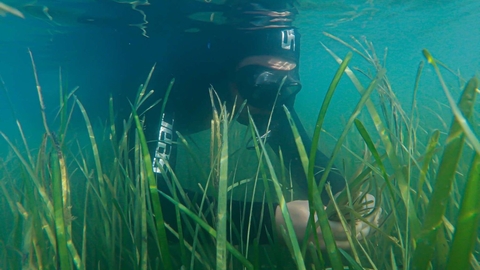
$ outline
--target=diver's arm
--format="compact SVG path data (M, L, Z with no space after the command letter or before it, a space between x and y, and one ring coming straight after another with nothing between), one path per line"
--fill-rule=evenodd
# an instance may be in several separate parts
M271 128L271 136L268 143L278 152L280 148L287 167L289 165L292 176L304 193L308 191L308 186L295 141L290 125L283 110L277 110ZM310 210L309 201L305 199L291 201L286 204L297 239L301 241L304 239L310 216ZM369 223L359 220L356 221L355 231L357 240L368 236L371 232L371 224L378 226L380 216L382 211L379 208L364 217ZM329 223L336 242L337 246L343 249L350 249L350 244L347 235L341 222L329 220ZM339 193L345 186L345 179L335 167L330 172L327 179L331 186L333 195ZM309 154L312 142L300 121L298 116L291 105L289 111L298 130L306 151ZM317 150L315 165L315 179L317 184L322 177L324 169L329 162L329 158L319 150ZM277 233L285 229L285 221L281 209L277 206L275 212L275 223ZM365 208L375 209L375 197L368 193L365 198ZM326 248L321 229L317 227L317 233L319 236L321 250ZM321 194L322 200L325 205L329 202L329 197L324 188ZM313 236L310 236L310 240L313 240Z
M287 203L287 208L290 215L294 231L298 240L301 241L304 239L310 216L310 209L308 200L296 200ZM365 219L368 223L363 221L357 220L355 224L355 237L359 240L365 238L372 232L370 224L378 225L381 213L381 208L375 210L375 205L376 201L374 196L367 194L363 201L365 204L363 209L372 209L368 215L365 215ZM347 250L351 248L350 245L347 234L352 232L346 232L341 222L329 220L330 227L335 239L337 247ZM278 232L286 229L286 224L281 211L280 207L277 206L275 216L276 230ZM317 226L317 234L320 240L319 245L320 249L326 249L326 247L321 229ZM313 241L314 239L313 234L311 234L308 241ZM317 214L314 219L318 219Z
M269 144L277 153L281 149L286 168L290 168L290 170L293 178L303 193L307 194L308 190L308 186L305 173L301 162L298 149L289 123L283 110L279 108L276 111L272 120L272 124L270 128L271 134L268 140ZM307 155L310 153L312 142L300 120L292 105L289 109L305 148ZM331 186L333 194L335 194L343 189L345 185L345 179L335 167L330 172L327 179ZM317 151L315 165L315 177L317 185L323 174L324 169L330 160L325 154L318 150ZM328 194L323 190L321 195L323 201L325 205L329 200Z

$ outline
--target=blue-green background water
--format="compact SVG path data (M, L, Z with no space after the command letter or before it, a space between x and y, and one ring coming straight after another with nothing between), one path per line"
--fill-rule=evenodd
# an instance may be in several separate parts
M48 1L0 0L4 3L16 8L25 15L25 20L8 13L0 19L0 76L9 94L10 103L5 92L0 88L0 129L15 142L21 142L15 122L16 118L21 122L31 147L37 148L44 132L28 48L32 51L35 61L46 104L47 116L52 127L58 109L59 85L59 67L67 92L79 86L76 93L85 106L94 123L105 123L108 99L111 92L118 98L134 94L147 75L153 64L157 62L157 72L170 72L164 53L165 41L162 37L164 29L151 14L147 18L146 33L137 26L146 20L132 5L118 1L53 1ZM301 10L295 23L302 33L301 77L304 86L296 101L296 108L307 128L311 133L323 97L338 65L322 47L320 41L343 58L349 49L323 35L324 30L350 42L349 36L372 41L381 60L385 49L389 48L386 63L387 73L394 91L406 111L410 110L417 67L424 58L420 50L425 48L465 79L480 73L480 1L471 0L459 1L418 1L315 1L308 7ZM445 131L442 120L449 124L451 118L445 97L432 68L427 65L422 74L418 96L422 128L429 131L435 127ZM337 91L328 112L325 129L337 137L343 129L344 118L348 118L360 96L349 80L344 78ZM85 124L77 110L71 125L71 129L78 127L81 132L69 135L86 141ZM443 69L447 83L456 98L463 82ZM350 66L366 70L371 68L360 56L355 55ZM328 152L333 147L332 140L327 136L322 136L321 148ZM78 23L78 19L87 14L101 24ZM0 138L0 158L4 158L8 148ZM157 82L150 87L158 90L166 87L165 82ZM168 11L159 10L158 17ZM11 228L4 228L6 233L11 233ZM363 78L362 83L367 84L368 80ZM465 167L470 163L459 165Z
M129 89L134 93L155 62L158 70L168 72L162 53L164 40L160 38L162 29L156 22L156 16L147 17L146 39L143 30L136 26L145 22L142 14L125 1L35 1L11 0L2 2L18 9L25 15L25 19L8 14L0 18L0 75L8 91L17 117L24 126L27 136L32 140L40 140L43 129L28 48L33 52L46 103L48 116L53 119L58 108L59 68L62 67L62 77L69 91L79 85L78 94L91 116L101 121L107 109L109 93ZM321 46L321 41L341 57L349 50L323 35L325 31L349 41L349 36L372 41L379 56L383 58L384 49L388 47L387 72L394 90L406 110L410 108L416 71L419 63L423 58L421 51L425 47L436 57L467 79L480 71L480 1L470 0L456 1L313 1L309 7L301 10L295 24L302 32L301 76L304 88L297 97L296 107L308 130L312 130L323 96L338 65ZM351 83L345 79L338 90L330 108L325 129L336 135L342 130L341 119L348 116L359 97ZM430 107L437 113L445 98L431 67L427 67L422 76L418 98L419 108ZM13 115L3 90L0 101L0 129L9 136L18 137ZM78 23L77 19L86 13L104 23L100 25ZM350 66L364 68L369 66L356 54ZM460 84L457 79L447 76L447 84L456 90ZM434 126L436 116L426 109L423 115ZM74 125L85 125L79 120ZM151 87L165 87L161 84Z

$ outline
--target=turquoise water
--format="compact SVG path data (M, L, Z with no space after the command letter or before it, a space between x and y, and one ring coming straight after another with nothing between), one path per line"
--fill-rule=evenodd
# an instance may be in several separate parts
M162 51L165 45L161 38L163 28L155 23L157 18L149 16L145 19L141 13L125 1L38 1L33 5L30 1L13 0L0 2L16 8L25 18L6 13L0 20L0 76L8 94L0 88L0 131L5 133L15 141L21 141L15 123L16 118L22 123L31 147L37 148L44 132L28 48L32 51L46 104L47 116L53 127L58 107L60 67L66 92L79 87L76 93L85 105L94 124L104 123L110 92L120 99L132 94L144 80L153 64L157 62L157 70L169 73ZM295 23L302 33L301 77L304 86L296 101L296 108L308 130L312 131L321 102L338 65L320 44L323 43L342 58L350 50L322 34L326 31L351 43L350 36L373 42L380 59L388 48L386 64L387 73L394 91L406 111L411 107L415 76L419 63L424 60L421 50L426 49L466 80L480 71L480 1L410 1L316 1L307 8L301 10ZM426 65L423 72L418 95L418 105L421 111L422 126L428 131L435 128L447 129L441 125L443 120L449 125L450 115L445 96L431 67ZM344 77L330 107L324 128L335 137L343 130L343 124L360 97L349 80ZM464 82L443 70L448 85L456 98ZM350 66L364 70L372 69L359 55L355 55ZM76 110L71 127L85 130L85 124ZM86 13L103 23L95 25L77 22ZM331 139L323 135L321 148L328 152L333 146ZM165 82L154 81L151 88L165 89ZM0 154L8 150L0 139ZM87 140L87 134L78 134L79 140ZM139 9L148 9L148 6L139 5ZM121 90L128 90L126 95ZM366 86L367 79L362 80Z
M306 110L298 108L307 119L310 111L315 111L335 71L337 65L321 46L320 42L324 43L338 55L343 58L348 50L344 47L324 36L321 32L326 31L352 43L349 37L353 36L360 40L364 38L374 43L379 59L383 59L384 50L388 49L386 64L387 73L394 91L406 111L410 108L416 74L419 63L424 60L421 50L426 48L437 58L467 79L476 74L480 69L480 28L476 27L480 21L480 2L476 1L366 1L374 3L341 6L351 10L317 10L304 12L298 21L300 27L304 24L302 71L305 87L298 100L298 104L305 104ZM427 65L423 72L418 97L419 107L433 106L436 101L446 103L445 96L431 67ZM331 115L349 113L352 103L360 98L350 82L346 79L344 86L339 89L330 109ZM369 68L359 56L355 54L351 67ZM448 72L444 72L448 83L454 90L459 88L458 80L448 76ZM331 121L327 129L335 129L336 122L335 117L328 117ZM426 117L434 117L425 112Z
M116 109L122 116L131 109L125 99L133 98L139 85L144 81L151 67L157 62L156 74L168 74L170 68L162 49L168 41L166 27L174 27L174 23L162 22L162 9L152 13L152 6L139 4L135 7L123 1L38 1L33 5L25 1L10 1L5 3L17 9L25 18L9 14L0 18L0 75L9 93L10 105L4 91L0 91L0 130L16 141L19 137L14 119L19 118L32 148L38 146L44 131L31 63L28 52L29 47L34 57L45 100L47 116L51 126L56 127L55 119L59 104L59 71L66 91L79 87L75 93L84 104L94 125L105 123L109 97L111 93L120 105ZM372 42L379 59L383 62L385 52L387 75L403 109L408 112L411 108L415 77L419 63L424 60L421 50L425 48L453 70L460 73L462 78L467 79L480 71L480 16L480 1L315 1L301 10L295 22L302 34L300 71L303 87L297 98L295 106L308 132L312 132L323 97L338 65L321 44L326 46L343 59L349 49L323 34L327 32L353 44L352 36L365 45L365 40ZM445 96L431 67L426 65L423 72L417 100L423 127L427 133L434 129L446 130L442 121L449 124L451 115ZM344 77L329 108L324 128L331 136L322 135L321 149L328 155L360 97L350 80ZM185 151L180 148L177 162L179 179L195 179L188 168L194 168ZM191 137L196 142L198 155L208 164L210 131ZM84 121L76 109L70 128L75 139L87 140ZM371 65L356 53L349 67L373 73ZM446 81L456 97L463 82L444 71ZM150 88L162 92L169 80L154 78ZM187 181L186 188L198 189L195 181ZM366 86L370 81L358 71L358 76ZM249 169L248 161L256 155L251 150L251 158L241 158ZM243 170L246 176L238 175L239 179L248 178L250 170ZM242 149L242 137L238 134L238 149ZM7 146L1 141L2 152L7 152ZM141 10L147 11L145 18ZM96 23L88 23L91 18Z
M71 91L76 85L80 87L77 93L91 113L101 115L105 113L109 93L125 89L135 91L154 62L161 63L157 69L163 69L161 51L163 42L155 38L162 29L155 26L156 16L147 17L146 33L140 28L145 18L127 3L88 1L38 1L34 4L24 1L2 1L24 13L25 19L10 14L0 17L0 74L9 92L17 117L34 138L40 138L33 131L42 129L31 64L27 49L30 48L34 56L49 115L54 118L58 105L59 68L62 68L63 80ZM425 48L451 68L460 72L464 78L469 78L480 70L480 16L480 1L465 1L313 1L309 8L301 10L295 23L300 29L302 34L301 75L304 86L297 99L296 106L308 129L311 129L322 98L337 67L336 63L321 46L322 42L343 58L348 50L321 33L325 31L349 41L349 36L372 41L379 56L383 58L384 49L388 48L386 67L392 85L405 109L410 107L417 65L424 59L420 51ZM335 134L339 131L338 116L347 115L359 96L348 81L344 80L332 104L325 128ZM427 67L423 75L418 103L422 106L430 106L437 101L445 103L444 95L431 68ZM2 131L15 137L14 118L2 90L0 104L0 123ZM79 24L77 19L86 13L104 23L100 25ZM351 66L367 68L365 62L356 54ZM459 87L459 82L454 79L447 82L453 87ZM139 5L139 10L148 7ZM145 33L152 38L144 38ZM155 87L165 87L161 84Z

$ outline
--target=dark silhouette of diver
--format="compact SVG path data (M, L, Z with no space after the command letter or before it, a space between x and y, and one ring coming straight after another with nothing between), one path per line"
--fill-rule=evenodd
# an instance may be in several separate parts
M158 109L152 111L146 121L146 131L152 141L153 165L158 177L158 188L167 193L160 168L167 159L170 164L175 164L176 148L176 131L186 135L210 128L210 121L212 117L212 107L209 92L211 85L220 98L232 107L235 101L241 103L245 100L259 131L264 132L267 137L267 142L275 152L282 151L283 158L293 180L297 182L299 190L294 191L305 193L305 199L287 203L298 237L302 240L309 214L307 195L307 183L292 132L282 106L289 108L308 154L312 142L294 110L295 97L302 87L299 77L300 51L300 33L293 25L294 18L297 13L293 0L218 1L164 0L160 5L171 14L162 20L162 24L167 25L162 37L166 44L168 57L166 61L170 74L176 80L167 102L167 106L158 124L160 113ZM258 202L247 203L230 200L233 211L246 211L248 217L251 208L254 219L263 218L262 227L263 232L260 241L265 242L267 234L285 221L279 212L271 213ZM345 185L345 178L335 169L329 173L328 180L334 194L342 190ZM318 150L316 157L315 176L318 182L329 158ZM337 222L331 222L334 231L343 241L339 241L339 245L348 249L342 226ZM174 214L169 214L174 207L164 199L165 218L168 223L176 224ZM370 227L360 221L356 232L368 234ZM245 108L238 119L241 124L249 124ZM246 222L236 215L232 215L232 223ZM330 200L324 190L321 195L324 204ZM275 215L276 225L270 223L270 215ZM268 126L268 120L273 109L273 116ZM248 226L236 226L244 228Z

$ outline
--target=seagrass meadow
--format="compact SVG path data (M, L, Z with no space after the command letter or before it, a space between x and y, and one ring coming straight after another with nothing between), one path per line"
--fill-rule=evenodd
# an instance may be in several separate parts
M476 77L465 79L444 65L427 51L423 51L425 61L419 64L411 104L400 104L389 82L384 58L378 57L372 44L354 39L347 42L331 35L326 35L351 51L346 56L338 57L333 49L323 47L339 65L323 100L313 135L313 147L305 152L301 139L296 141L308 180L311 217L307 235L321 228L323 240L313 236L311 241L296 238L286 203L294 198L287 169L279 157L273 154L262 138L263 131L259 131L250 117L250 125L239 131L236 127L236 116L245 106L228 110L211 90L213 116L208 149L208 168L189 166L189 173L204 179L203 196L200 204L189 201L183 185L182 173L173 171L165 181L173 196L158 191L142 122L149 107L145 105L151 94L147 89L151 72L132 103L130 116L119 123L115 118L114 99L106 100L111 113L103 126L93 125L82 103L75 95L76 89L66 89L60 80L60 108L55 118L47 116L33 56L32 62L39 100L44 128L42 142L38 145L31 145L18 120L18 137L12 138L0 133L10 150L0 160L0 269L326 269L479 269L480 162L478 81ZM266 209L278 202L287 225L275 235L270 235L268 245L246 237L239 243L230 243L228 236L239 232L231 226L228 201L232 193L245 192L246 199L263 201ZM336 138L330 154L331 159L320 182L314 183L315 148L330 134L322 128L330 102L341 79L350 81L350 87L357 89L360 99L345 120L343 132ZM433 126L422 119L416 97L426 68L434 72L449 103L441 105L449 120L439 114L439 126ZM348 181L347 188L325 207L318 193L324 188L329 191L326 178L335 161ZM232 151L236 146L227 138L242 135L250 146L252 177L236 179L236 172L241 170ZM339 220L347 233L351 249L343 250L337 247L327 219ZM172 213L186 226L174 226L164 222L160 199L162 195L176 206ZM362 220L372 227L372 233L359 241L355 236L355 220ZM194 162L200 160L190 139L179 134L180 145ZM360 197L368 192L376 197L376 207L363 213ZM81 113L85 124L80 132L69 124L73 112ZM369 63L369 70L354 69L351 63L358 59ZM453 75L459 84L455 89L444 81L445 74ZM381 211L380 224L368 224L368 216ZM261 189L259 199L254 197L251 188ZM153 103L164 108L168 98ZM167 241L167 234L173 234L177 241ZM299 139L297 128L292 124L291 131ZM313 221L313 214L319 215L319 223ZM282 110L290 117L289 109L277 107ZM257 235L257 231L248 229L248 234ZM326 249L320 249L320 242L325 242Z

